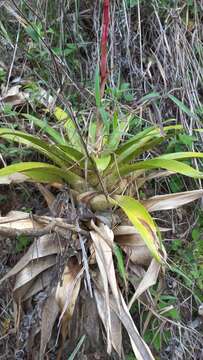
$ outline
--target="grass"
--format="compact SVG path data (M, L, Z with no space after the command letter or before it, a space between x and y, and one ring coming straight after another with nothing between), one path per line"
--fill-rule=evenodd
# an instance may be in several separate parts
M0 63L0 84L6 88L12 88L16 83L20 85L20 93L28 94L28 104L24 102L16 108L6 103L1 112L2 126L11 126L47 140L50 135L52 142L58 130L62 142L70 124L62 110L66 111L76 123L84 139L90 128L88 151L96 156L100 138L96 135L95 121L99 116L108 128L109 121L113 118L111 145L115 145L117 139L116 129L118 120L123 139L129 138L150 125L158 125L162 129L169 119L184 126L185 132L166 142L159 152L151 148L139 155L141 161L151 156L162 154L162 149L172 152L202 150L201 141L201 131L195 133L194 129L201 128L202 106L202 94L201 89L202 77L203 53L201 29L201 5L195 1L151 1L128 0L111 4L111 19L108 52L108 75L104 100L100 98L98 73L95 80L95 73L100 59L101 21L102 9L101 2L83 1L70 1L64 6L53 0L33 8L24 0L20 8L14 1L10 6L1 7L2 15L0 26L0 45L4 54L3 64ZM155 307L150 307L142 298L130 312L139 326L140 332L153 351L157 359L171 359L179 353L190 359L197 359L201 350L201 334L195 322L198 317L198 307L202 301L202 213L188 208L193 213L189 216L182 210L171 210L164 216L158 212L157 217L161 226L168 227L173 223L173 231L167 233L165 242L169 258L170 267L148 294L155 300ZM201 185L201 181L187 180L180 175L170 178L156 179L146 184L138 195L144 200L149 195L164 194L190 190ZM10 163L28 159L44 161L44 157L40 156L24 147L9 145L1 144L1 154L4 162ZM118 251L116 257L120 281L126 285L125 255ZM17 237L16 253L20 255L29 244L30 238ZM96 164L99 169L105 169L109 157ZM129 359L134 359L128 344L125 350ZM128 284L128 294L133 295L134 291L133 283ZM201 169L202 163L194 160L193 164L197 169ZM74 143L77 136L73 127L71 139ZM39 125L32 115L43 121L43 127ZM126 118L130 119L128 129L123 125ZM54 112L55 105L59 106L59 113ZM8 333L7 327L2 334ZM21 115L27 113L27 119ZM134 191L133 184L129 191Z

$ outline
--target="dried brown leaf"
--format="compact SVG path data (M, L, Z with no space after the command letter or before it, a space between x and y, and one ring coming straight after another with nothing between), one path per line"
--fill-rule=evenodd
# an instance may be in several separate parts
M50 235L45 235L34 241L34 243L32 244L27 252L11 270L0 280L0 284L5 280L12 276L16 275L18 273L24 269L29 263L41 258L58 253L63 250L64 244L59 243L58 239L53 235L52 234Z
M61 313L59 321L59 323L63 320L69 321L72 317L75 305L79 292L81 284L81 278L84 271L84 270L78 263L76 259L72 258L71 258L68 263L64 270L62 279L58 284L56 291L56 296L55 294L56 301L60 309Z
M142 202L143 204L150 212L155 211L167 210L171 209L175 209L181 206L196 200L203 197L203 190L193 190L195 191L190 191L177 193L166 195L164 195L156 196Z
M130 309L136 299L147 290L147 289L155 284L156 284L158 276L160 269L160 264L154 259L153 258L149 267L139 285L133 296L130 301L128 307Z
M152 256L140 235L136 232L135 228L131 226L120 226L114 230L115 237L115 241L120 245L123 250L128 256L128 257L133 263L141 265L147 265L150 263Z
M91 231L91 237L93 241L93 245L95 250L96 258L97 263L100 271L101 276L102 286L104 290L104 294L105 312L106 315L104 321L105 319L105 325L107 337L107 353L110 354L112 349L110 334L111 336L111 322L110 311L109 292L108 281L108 277L103 257L102 245L100 245L100 243L104 242L103 246L106 250L108 254L109 251L112 255L112 251L110 247L96 231Z
M121 357L122 343L122 339L121 324L120 320L116 314L116 313L111 310L113 309L110 309L110 315L111 327L110 340L114 349L118 353L119 357ZM106 318L105 297L101 295L101 292L96 288L95 287L94 293L97 307L99 315L105 328L107 333Z
M150 262L152 258L151 254L148 249L140 235L139 235L136 230L133 226L121 225L123 226L118 226L114 229L115 241L116 242L118 243L128 256L128 257L133 263L145 266L149 265ZM161 233L162 232L168 231L171 229L165 228L160 228Z
M45 288L50 284L53 277L53 268L50 269L50 268L39 274L33 283L26 292L22 300L23 301L25 301L44 289Z
M32 286L32 280L33 280L41 273L56 264L56 256L52 255L53 256L49 256L41 258L34 262L29 264L22 270L17 274L16 279L15 285L13 290L14 298L17 299L22 299L26 293L28 289L28 285Z
M126 330L130 338L131 344L135 355L137 360L154 360L154 358L149 348L140 335L131 316L126 304L120 291L119 291L121 307L121 308L120 312L115 302L115 301L110 300L110 305L112 309L116 314L119 318Z
M55 296L55 289L53 289L51 294L50 295L47 299L42 311L41 330L40 353L40 357L39 355L40 360L44 359L44 352L45 354L47 344L51 337L53 327L59 312L59 307L56 301Z
M29 94L25 92L22 92L21 87L20 85L16 85L12 87L6 92L3 88L2 95L2 97L0 97L0 103L4 104L8 104L12 106L20 105L24 105L26 102L29 96Z
M56 199L54 195L43 185L39 183L38 182L37 186L39 190L43 196L51 212L53 212L53 205Z
M130 260L135 264L137 264L143 266L147 266L149 265L152 258L151 254L145 244L138 244L131 247L122 245L121 247L123 250L127 255L129 260Z
M91 238L92 238L95 249L96 256L99 268L101 273L105 272L112 292L119 308L120 304L118 289L115 272L113 258L112 250L114 242L114 236L113 232L108 226L101 223L98 227L94 227L96 231L91 231Z

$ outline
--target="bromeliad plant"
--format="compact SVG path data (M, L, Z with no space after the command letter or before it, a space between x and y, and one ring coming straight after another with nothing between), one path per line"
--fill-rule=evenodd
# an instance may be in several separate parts
M89 124L86 143L80 136L72 119L60 108L55 108L55 118L64 123L65 135L63 136L44 121L24 113L23 118L32 122L46 133L47 140L20 131L7 128L0 129L0 138L12 141L31 147L46 157L50 162L24 162L10 165L0 170L0 182L6 184L25 181L38 183L67 185L75 204L83 204L90 212L88 223L79 222L68 224L65 218L35 217L31 220L27 214L14 214L1 220L0 232L12 225L12 233L26 233L30 229L37 228L40 236L48 225L52 224L48 231L58 231L62 228L76 233L81 246L77 250L83 261L83 266L71 257L64 270L63 283L59 282L54 291L54 300L57 304L56 315L61 311L62 333L65 340L67 322L71 317L80 288L82 276L85 276L90 293L94 295L100 316L106 330L107 338L107 350L110 354L112 346L121 356L121 330L114 332L123 324L128 331L134 352L138 359L153 359L152 353L138 334L118 285L116 277L116 267L126 287L128 279L122 255L121 249L126 253L130 261L140 274L139 283L129 304L129 308L140 295L156 282L161 264L166 263L166 255L158 228L150 214L151 211L172 209L199 198L203 195L202 189L182 193L157 196L141 201L138 196L139 190L147 181L179 173L193 178L203 178L203 173L183 161L203 157L203 153L189 152L182 152L144 158L146 153L151 154L153 149L182 130L182 126L178 125L167 126L162 129L155 127L147 128L126 140L130 119L119 121L116 112L109 126L94 121ZM1 281L12 275L17 275L14 297L16 302L24 301L41 289L38 276L44 276L44 287L49 281L48 271L55 265L58 247L51 234L44 238L39 238L31 247L28 252L20 261ZM46 332L42 321L41 357L43 356L51 331ZM120 217L119 222L109 223L109 216L116 212L120 206L125 216ZM92 274L91 265L98 264L98 271L95 279L95 269ZM53 200L44 188L44 194L49 203ZM133 189L133 196L127 196L129 188ZM36 272L32 269L35 260ZM85 247L83 241L84 237L86 238ZM99 108L101 115L103 110ZM112 317L116 317L115 323Z
M10 272L4 276L1 282L15 275L14 300L18 307L26 300L48 287L49 292L42 311L41 322L41 338L39 359L43 359L56 317L60 314L61 334L64 342L68 334L67 325L72 316L81 286L81 278L85 278L90 295L94 297L101 320L106 331L107 351L110 355L112 347L121 358L122 352L122 340L121 323L128 332L134 353L138 360L150 360L154 359L150 350L139 334L130 314L129 310L132 305L148 288L156 283L160 267L166 263L166 253L160 235L162 229L158 229L150 213L157 210L173 209L203 196L203 189L182 193L157 196L143 201L139 200L139 189L150 180L176 174L180 174L194 178L203 178L203 173L183 161L194 158L203 158L203 154L192 152L181 152L152 157L152 150L183 129L180 125L167 126L162 129L149 127L128 139L127 135L130 123L130 117L121 120L115 111L111 120L105 109L102 100L107 79L107 45L109 22L109 0L104 0L103 27L101 50L100 78L98 72L96 78L96 92L97 120L90 122L85 140L78 131L77 122L61 109L56 107L54 115L64 126L65 134L62 135L42 120L28 114L23 115L24 119L33 123L46 133L46 140L28 133L8 128L0 129L0 139L16 142L34 149L50 161L16 163L0 169L0 184L7 184L28 181L37 183L47 202L51 211L51 216L30 216L25 213L13 212L0 219L0 233L12 235L33 235L37 238L27 252ZM65 212L54 210L56 204L53 195L42 184L68 186L68 194L64 202ZM71 248L62 275L49 291L53 282L52 274L58 259L57 255L67 249L67 241ZM134 286L135 292L127 306L119 285L122 280L127 293L128 280ZM128 276L123 258L123 252L127 255L128 271L138 278L135 284ZM60 237L60 248L57 238L53 235L57 232ZM148 296L148 306L152 305ZM120 214L119 208L124 212Z
M108 135L104 126L103 132L98 140L96 123L89 124L87 145L84 144L77 132L74 124L64 111L57 107L55 114L60 120L66 118L65 128L67 136L63 137L57 131L34 116L25 114L24 118L32 121L49 135L49 142L24 132L4 128L0 129L0 138L16 142L31 147L47 157L51 163L43 162L24 162L10 165L0 170L1 184L6 183L28 181L40 183L54 183L67 184L74 192L75 197L80 201L86 202L93 211L104 211L115 205L121 207L147 245L153 256L159 262L163 261L160 250L162 246L157 234L157 228L148 211L161 210L175 207L201 196L201 192L187 192L158 197L143 201L136 199L138 192L132 197L124 195L132 183L137 191L148 181L155 178L159 178L175 174L180 174L194 178L202 178L203 173L187 164L183 161L194 158L203 158L203 154L195 152L185 152L173 153L157 156L152 158L142 159L145 153L150 151L182 129L182 125L175 125L167 126L162 129L150 127L142 131L126 141L123 138L129 123L120 123L115 114L112 123L112 127ZM98 143L102 150L97 150ZM158 169L166 170L160 172Z

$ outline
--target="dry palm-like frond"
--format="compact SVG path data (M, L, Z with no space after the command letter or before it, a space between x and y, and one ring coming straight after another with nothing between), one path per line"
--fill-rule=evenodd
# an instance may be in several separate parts
M42 311L41 332L41 343L40 358L42 358L51 335L54 324L59 313L60 316L61 332L64 343L68 334L68 322L71 320L75 305L79 294L81 279L84 275L84 269L80 264L75 256L70 257L64 269L62 278L57 281L53 285L54 274L56 270L58 256L64 252L66 242L70 242L70 237L60 235L60 239L56 237L56 233L44 235L35 240L27 252L20 260L13 269L2 278L1 283L12 276L16 276L16 281L14 287L14 300L18 306L32 297L37 293L45 289L50 289ZM112 230L108 226L101 223L98 225L92 224L92 229L90 233L92 240L93 250L96 255L95 260L98 266L95 277L94 263L89 265L90 276L94 279L94 294L99 314L106 330L107 334L107 352L111 353L112 346L120 357L122 348L121 331L121 322L126 327L133 345L134 350L139 359L153 359L152 355L146 345L140 337L138 333L127 309L127 305L122 297L117 283L114 262L113 258L114 254L114 235ZM16 230L21 227L21 233L41 227L43 224L30 218L24 213L13 212L6 217L1 219L0 230L2 226L6 224L7 230L11 227ZM82 256L78 248L78 255Z

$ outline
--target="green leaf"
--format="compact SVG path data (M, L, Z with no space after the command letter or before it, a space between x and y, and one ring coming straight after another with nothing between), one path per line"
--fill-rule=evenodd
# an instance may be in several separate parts
M22 114L24 118L25 118L32 122L52 138L56 143L61 145L66 144L66 142L62 136L57 131L47 124L47 122L39 119L34 116L33 116L29 114Z
M148 212L142 204L138 201L128 196L115 196L112 200L110 197L110 202L119 206L123 210L138 232L147 246L152 255L158 262L162 262L163 260L159 252L160 245L160 241L158 237L157 228L152 218Z
M66 43L66 47L64 49L57 47L52 48L53 53L59 56L67 56L73 53L77 50L77 45L72 43Z
M126 118L122 120L118 120L118 114L119 113L115 112L113 117L112 126L113 124L113 129L110 135L109 134L109 139L105 149L104 151L108 153L108 152L112 153L112 152L117 150L123 135L129 126L129 124L132 118L131 115Z
M127 279L124 261L123 256L123 254L121 249L116 243L114 246L114 255L116 256L118 269L119 273L125 284L126 286L127 280Z
M109 131L110 120L108 112L107 112L102 104L101 104L99 108L98 106L98 110L101 116L101 118L104 124L107 131L107 136Z
M80 137L78 133L78 131L73 121L69 115L63 110L59 107L56 107L54 113L54 115L59 122L65 122L64 127L70 143L70 145L74 146L76 149L82 152L83 152L83 146L82 146Z
M96 140L96 136L97 126L96 122L95 122L91 120L90 121L88 129L88 144L90 145L94 145Z
M203 173L182 162L174 160L162 158L154 158L156 159L147 160L135 163L135 164L130 165L128 164L120 167L119 169L119 173L115 171L114 173L108 176L108 180L107 180L109 185L114 183L116 179L122 177L122 176L126 176L135 171L143 169L143 170L158 169L160 168L163 169L184 175L189 177L196 178L201 178L203 177Z
M178 106L180 110L187 114L188 116L193 118L197 120L198 118L198 116L194 113L182 102L176 97L170 94L168 94L168 97Z
M54 115L59 122L65 121L68 120L69 116L66 112L59 107L55 107L54 114Z
M191 152L187 151L189 152L180 152L165 154L158 157L156 158L158 159L162 159L175 160L179 160L195 158L203 158L203 153L195 152Z
M164 317L166 317L176 320L180 320L180 311L179 313L178 309L174 308L166 312L164 312Z
M25 26L25 30L30 37L31 37L34 42L39 43L43 35L42 30L42 25L40 24L34 24L34 23L30 25L26 27Z
M33 181L50 183L55 182L61 182L65 181L69 184L75 189L81 190L85 188L85 183L84 179L68 170L61 169L53 165L37 162L23 162L21 163L13 164L1 169L0 170L0 177L6 178L4 177L17 173L21 173L31 178Z
M196 140L197 142L197 138L193 136L186 134L179 134L179 141L183 144L187 146L191 147Z
M1 129L0 130L0 137L1 137L8 140L20 143L26 145L35 149L50 159L56 164L62 167L63 166L70 165L72 166L76 161L77 163L78 159L74 157L74 152L65 152L57 146L55 145L49 144L45 141L41 139L31 135L24 133L20 131L9 129L3 128Z
M18 253L22 251L23 250L28 247L29 244L30 246L31 240L28 236L24 235L20 235L17 237L16 252L17 253Z
M98 170L102 172L103 171L107 168L111 160L111 156L109 155L105 156L103 156L99 158L96 158L95 156L94 160L96 164Z
M174 135L175 131L178 131L182 129L182 126L176 125L172 126L167 126L163 128L163 134L160 129L161 128L154 128L152 127L148 128L134 136L133 137L133 138L125 142L124 145L121 145L116 152L117 164L114 165L116 168L120 163L128 161L143 153L145 151L151 149L163 141L164 137L166 137L166 138L171 135L170 132Z
M158 92L153 92L149 93L141 98L139 102L141 103L145 102L149 100L159 99L161 96Z

